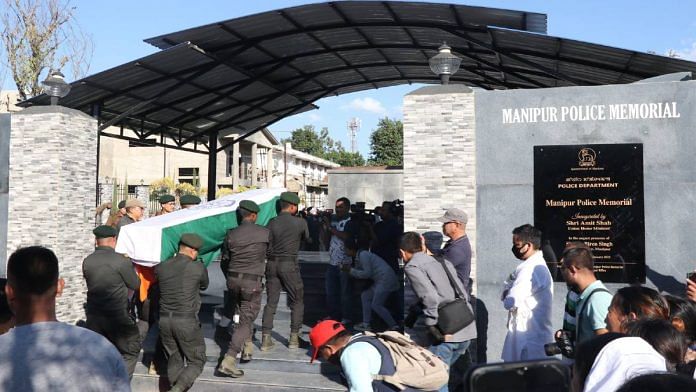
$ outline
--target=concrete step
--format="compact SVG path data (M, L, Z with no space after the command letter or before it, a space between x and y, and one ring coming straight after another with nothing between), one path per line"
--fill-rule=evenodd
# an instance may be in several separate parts
M346 387L340 382L340 377L336 374L321 375L314 373L299 373L264 369L260 370L242 367L245 372L244 376L236 379L225 377L218 377L214 375L215 367L213 363L207 363L202 373L189 391L194 392L233 391L282 392L315 391L345 391ZM131 383L132 390L136 392L165 391L167 387L166 381L160 380L159 376L147 375L147 369L139 363Z
M326 265L318 259L326 258L322 255L309 255L308 258L316 261L300 263L301 272L305 286L305 322L301 330L302 348L291 350L287 348L287 340L290 333L290 311L287 306L287 295L282 291L274 321L273 338L275 342L273 349L265 352L260 351L262 314L266 299L265 292L262 298L262 306L258 316L254 323L255 331L252 341L255 347L252 361L238 365L246 373L244 377L237 379L214 376L214 370L226 351L230 336L225 328L218 327L214 313L222 308L223 298L226 284L218 263L209 266L210 287L204 292L199 318L203 330L206 347L207 362L203 372L190 391L219 391L223 390L273 392L322 391L345 391L346 387L341 384L338 367L325 363L317 362L310 364L311 353L309 347L308 331L318 318L326 316L324 277ZM153 391L166 390L168 384L165 377L149 375L141 357L132 381L132 391ZM144 355L148 364L154 350L158 331L154 329L149 333L144 346Z

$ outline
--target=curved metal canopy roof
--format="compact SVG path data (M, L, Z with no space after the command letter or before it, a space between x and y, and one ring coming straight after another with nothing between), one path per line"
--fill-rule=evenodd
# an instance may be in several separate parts
M164 50L74 82L71 92L60 104L100 116L102 135L129 138L104 131L109 125L120 125L136 131L138 141L147 139L153 144L200 152L225 149L229 143L218 148L215 142L209 144L211 135L235 133L235 142L288 116L316 108L313 103L323 97L407 83L439 83L439 78L429 70L428 60L437 53L438 46L445 42L463 59L460 70L451 77L451 83L461 83L486 89L537 88L577 85L627 83L654 76L681 71L696 71L696 63L545 35L546 15L542 14L458 5L391 1L352 1L313 4L252 15L151 38L145 41ZM49 98L43 95L26 101L23 105L46 104Z

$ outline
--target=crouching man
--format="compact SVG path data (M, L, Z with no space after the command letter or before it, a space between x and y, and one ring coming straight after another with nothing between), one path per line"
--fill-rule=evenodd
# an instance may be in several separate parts
M412 391L435 390L448 382L448 367L442 360L423 347L417 345L399 332L393 331L377 334L367 332L351 336L350 332L339 322L332 320L325 320L318 323L310 332L309 337L313 348L312 363L317 357L341 367L349 387L349 392L390 391Z

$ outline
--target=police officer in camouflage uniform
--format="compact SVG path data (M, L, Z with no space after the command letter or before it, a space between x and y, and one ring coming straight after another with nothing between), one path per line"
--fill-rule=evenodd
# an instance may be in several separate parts
M235 298L239 305L240 321L232 336L228 350L217 370L219 375L234 377L240 377L244 375L243 371L236 367L236 355L242 350L242 346L251 337L253 324L259 312L262 292L262 281L265 269L265 260L270 237L268 229L255 224L260 207L251 200L242 200L237 210L239 226L227 232L223 245L221 266L226 273L228 290L231 297Z
M292 349L299 348L299 332L303 322L304 305L303 301L304 289L297 258L302 239L311 243L307 223L304 219L294 216L297 212L300 199L296 193L288 192L283 192L280 197L280 214L269 222L270 240L266 270L267 303L263 310L261 351L269 350L274 346L271 334L273 327L273 322L280 296L281 286L287 293L291 310L291 325L288 347Z
M191 233L186 233L181 236L178 253L173 257L159 264L155 268L160 287L160 335L168 361L167 372L172 391L184 391L191 387L196 379L202 372L206 359L204 337L198 318L201 302L199 291L207 289L209 282L207 270L203 263L197 259L199 250L203 245L203 241L198 235Z
M104 336L116 347L123 357L130 377L132 377L141 347L139 330L135 321L130 315L129 310L128 289L137 291L140 285L140 281L129 258L115 252L114 248L116 244L116 229L111 226L103 225L92 230L96 240L96 250L84 260L82 267L84 277L87 285L86 327Z

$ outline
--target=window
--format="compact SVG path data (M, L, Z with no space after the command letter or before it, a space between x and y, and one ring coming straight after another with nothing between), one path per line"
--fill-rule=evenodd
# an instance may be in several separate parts
M179 177L189 177L198 176L199 174L199 168L179 168Z
M178 168L178 179L179 183L188 183L196 186L200 184L199 168Z

